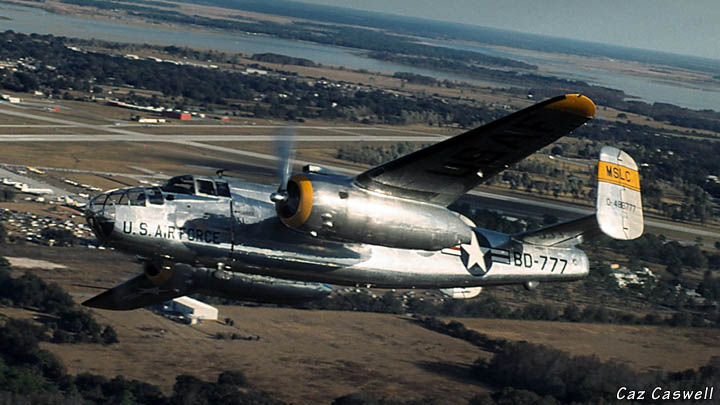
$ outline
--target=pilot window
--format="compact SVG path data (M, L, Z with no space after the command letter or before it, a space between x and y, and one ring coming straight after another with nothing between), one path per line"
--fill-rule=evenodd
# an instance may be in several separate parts
M126 195L124 191L115 191L109 195L108 199L106 203L114 205L123 204L123 205L127 204L127 200L122 198ZM121 199L125 201L121 202Z
M227 197L231 197L230 191L227 183L223 182L216 182L217 194L219 196Z
M161 190L156 188L155 188L148 190L148 199L151 204L160 205L164 204L163 196Z
M203 194L210 195L216 195L215 190L214 184L212 181L202 180L197 180L198 190L198 192Z
M130 190L128 193L128 197L130 201L130 205L135 206L145 206L146 198L145 194L143 190Z

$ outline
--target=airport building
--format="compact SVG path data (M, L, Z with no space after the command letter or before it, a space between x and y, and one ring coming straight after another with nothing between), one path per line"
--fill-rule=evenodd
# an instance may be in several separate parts
M174 119L183 120L190 120L191 118L191 113L172 111L166 111L162 114L166 117Z
M185 319L189 324L193 325L197 323L201 320L218 320L218 309L195 299L185 296L166 302L165 309L167 312L171 312Z

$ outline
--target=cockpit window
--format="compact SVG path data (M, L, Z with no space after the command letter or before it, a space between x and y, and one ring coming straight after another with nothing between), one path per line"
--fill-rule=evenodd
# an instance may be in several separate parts
M182 194L194 194L194 188L193 177L188 175L180 176L169 179L165 185L162 188L164 191Z
M216 182L217 194L218 196L229 197L231 197L230 191L227 183L218 181Z
M127 199L122 197L126 196L125 195L125 191L121 190L120 191L116 191L111 193L108 198L108 199L105 204L110 204L117 205L121 204L126 205L127 203Z
M130 201L130 205L135 206L145 206L146 204L146 197L144 191L141 189L131 189L128 193L128 197Z
M151 204L160 205L164 204L164 201L162 193L160 189L156 188L153 188L147 191L148 197L148 199Z
M203 194L210 195L216 195L214 184L212 181L202 180L197 180L198 188L198 192Z

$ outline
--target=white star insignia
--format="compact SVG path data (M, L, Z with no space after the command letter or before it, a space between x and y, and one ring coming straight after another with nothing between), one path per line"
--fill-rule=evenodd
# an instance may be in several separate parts
M465 244L461 245L461 259L467 270L474 275L482 275L486 273L487 269L485 259L485 254L491 249L481 247L476 236L475 232L473 232L471 238L471 242L469 245Z

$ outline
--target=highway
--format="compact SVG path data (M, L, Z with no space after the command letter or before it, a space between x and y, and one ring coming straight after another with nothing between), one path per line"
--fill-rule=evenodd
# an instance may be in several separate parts
M209 144L203 142L275 142L279 137L274 135L224 135L206 134L160 135L146 134L122 128L140 126L122 125L102 125L82 123L60 118L48 117L35 114L25 108L14 106L12 110L0 107L0 114L59 124L65 127L92 130L95 134L0 134L0 142L161 142L178 144L248 158L253 158L275 163L279 159L274 155ZM504 212L510 215L527 216L538 212L551 214L563 219L593 214L594 210L556 201L541 201L472 190L470 194L478 206ZM362 134L368 130L375 130L399 132L391 129L372 127L343 127L310 126L297 128L298 133L308 129L334 131L342 131L346 135L305 135L299 134L294 137L295 142L395 142L400 141L437 142L448 137L409 131L404 136L376 135ZM682 232L697 236L720 239L720 233L684 224L645 219L646 227L669 231ZM358 171L339 166L322 164L323 168L354 176ZM238 125L238 128L282 129L288 126L268 126ZM194 125L173 125L177 127L217 127L228 128L232 125ZM296 159L295 163L301 165L316 163ZM138 176L116 173L111 174L132 177Z

